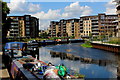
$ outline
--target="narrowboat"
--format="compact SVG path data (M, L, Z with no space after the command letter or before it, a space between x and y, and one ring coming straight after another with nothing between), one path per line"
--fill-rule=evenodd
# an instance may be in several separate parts
M63 64L61 65L56 66L49 62L50 63L46 63L42 61L38 60L37 59L32 57L33 56L27 55L29 56L24 56L21 58L20 58L13 60L11 69L10 73L11 72L13 79L18 79L22 80L21 79L23 80L23 78L26 80L46 80L53 79L57 80L55 79L59 80L72 79L77 79L84 80L84 76L79 74L79 76L77 75L78 76L71 75L66 71L67 69Z
M29 40L31 41L28 41L27 45L33 47L38 47L39 44L38 41L34 40Z
M42 40L44 41L40 41L39 44L41 46L51 45L55 45L56 43L56 41L52 40Z

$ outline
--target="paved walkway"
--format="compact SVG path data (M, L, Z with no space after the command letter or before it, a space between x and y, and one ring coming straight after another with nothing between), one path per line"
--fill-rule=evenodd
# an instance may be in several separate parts
M2 52L0 52L0 79L6 80L10 80L10 77L8 71L5 67L3 63L2 62Z
M114 44L106 43L99 41L92 41L92 43L96 43L103 44L116 46L120 46L119 44Z

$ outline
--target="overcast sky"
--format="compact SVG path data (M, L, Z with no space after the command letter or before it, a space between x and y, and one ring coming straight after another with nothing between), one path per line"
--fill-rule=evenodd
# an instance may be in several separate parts
M54 1L49 2L45 2L39 1L39 2L36 0L29 2L31 1L25 0L9 0L11 1L5 0L2 1L7 1L9 2L7 2L10 9L10 14L8 15L13 16L15 15L20 16L29 14L38 18L39 18L39 29L47 29L49 26L50 21L53 20L57 21L61 19L80 18L78 17L82 16L97 15L98 13L115 14L116 14L115 2L114 4L112 1L108 0L101 0L97 2L97 0L96 1L95 3L95 0L89 0L92 2L85 1L87 2L78 2L81 0L75 0L72 2L69 0L71 2L62 1L64 2L52 2Z

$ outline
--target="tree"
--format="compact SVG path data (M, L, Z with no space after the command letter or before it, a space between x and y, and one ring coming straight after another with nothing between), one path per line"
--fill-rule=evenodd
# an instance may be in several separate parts
M89 36L89 40L90 42L93 38L92 33L90 33Z
M59 31L57 34L57 37L60 37L61 35L61 33Z
M42 38L47 38L48 36L47 32L43 33L41 33L40 36Z
M68 37L68 33L63 33L64 38L65 37Z
M10 19L7 20L6 17L7 19L7 14L11 13L10 12L10 9L8 7L6 2L2 2L0 0L0 3L2 3L2 42L4 43L6 39L7 33L10 27Z

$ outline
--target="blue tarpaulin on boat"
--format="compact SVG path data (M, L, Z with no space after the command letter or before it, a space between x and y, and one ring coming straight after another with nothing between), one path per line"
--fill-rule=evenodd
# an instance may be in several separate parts
M5 49L22 49L26 43L20 42L8 42L7 44L6 42Z

